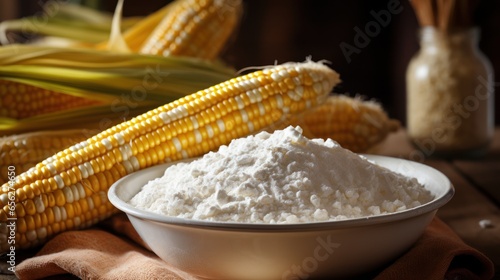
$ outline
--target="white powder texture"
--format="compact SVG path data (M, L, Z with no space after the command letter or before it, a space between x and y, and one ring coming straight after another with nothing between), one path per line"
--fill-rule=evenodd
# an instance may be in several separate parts
M255 135L234 140L227 146L221 146L217 152L211 152L189 163L177 163L166 169L164 176L151 181L137 194L129 202L137 208L169 216L199 220L246 223L299 223L342 220L396 212L415 207L430 201L434 197L415 179L404 176L372 163L365 158L343 148L331 139L309 139L303 136L300 127L290 127L273 133L261 132Z

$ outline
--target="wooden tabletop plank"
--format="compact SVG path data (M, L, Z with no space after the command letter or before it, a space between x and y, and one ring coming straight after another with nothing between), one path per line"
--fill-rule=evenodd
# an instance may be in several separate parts
M438 216L454 230L466 243L482 252L494 262L498 279L500 279L500 213L498 201L498 194L500 190L500 129L496 129L495 138L487 155L482 158L473 160L450 160L435 158L422 158L423 154L410 144L404 129L392 134L377 148L376 153L389 156L410 159L431 166L444 173L454 185L456 192L452 200L438 211ZM485 221L489 221L490 226L481 226Z
M495 265L496 271L499 272L500 268L500 211L497 205L495 204L481 192L477 190L475 186L471 184L456 170L452 164L442 161L431 160L424 163L439 170L449 178L455 188L455 194L451 201L441 208L438 212L438 216L456 232L462 239L466 243L482 252L492 260ZM489 226L483 226L480 224L489 221Z
M483 192L498 205L500 205L500 159L498 160L489 159L482 161L471 161L459 160L452 162L456 169L457 169L479 189Z
M416 161L420 161L418 157L419 153L410 143L407 138L407 134L406 134L405 130L400 129L400 130L396 132L391 134L386 138L384 142L383 142L374 149L373 153L388 156L408 159L412 158L412 160Z
M454 160L453 165L467 178L478 188L493 200L500 207L500 128L495 131L494 140L487 154L483 158L466 160L464 159Z

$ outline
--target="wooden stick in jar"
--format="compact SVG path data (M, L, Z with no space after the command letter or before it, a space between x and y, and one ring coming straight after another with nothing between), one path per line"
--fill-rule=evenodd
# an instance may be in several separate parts
M417 20L418 20L420 25L423 26L436 26L436 14L435 1L431 0L411 0L410 2L417 16Z

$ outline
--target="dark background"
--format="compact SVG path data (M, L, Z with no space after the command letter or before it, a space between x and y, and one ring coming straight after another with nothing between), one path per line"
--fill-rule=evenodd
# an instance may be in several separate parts
M381 1L355 0L346 1L330 0L244 0L244 15L237 32L224 52L223 59L228 63L238 69L250 66L256 66L293 61L302 61L309 55L314 60L324 59L331 62L330 66L340 73L343 82L334 91L341 93L357 94L380 101L391 116L405 122L405 73L409 60L418 51L418 23L414 12L408 0L393 1L400 3L403 11L392 16L389 24L381 29L377 36L371 37L368 45L350 56L351 62L348 62L339 45L343 42L354 46L355 26L363 30L367 23L375 20L370 11L377 12L387 8L388 0ZM492 62L496 74L500 72L500 0L485 0L480 2L474 17L476 23L481 29L480 48ZM124 16L145 15L160 8L170 1L125 0ZM9 18L33 14L42 9L43 1L21 0L23 1L10 1L17 15L8 14ZM117 1L83 1L107 11L113 11ZM496 98L496 109L495 115L496 125L500 124L499 98ZM498 74L495 80L500 81Z

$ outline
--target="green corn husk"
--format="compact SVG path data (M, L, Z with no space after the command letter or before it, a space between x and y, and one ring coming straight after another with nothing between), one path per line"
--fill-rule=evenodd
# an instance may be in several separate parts
M69 3L64 3L53 1L49 1L44 6L42 11L36 15L17 19L4 21L0 23L0 43L4 45L16 43L23 43L27 40L31 43L44 43L44 38L60 41L64 40L68 43L88 44L99 43L105 41L109 38L112 22L113 15L109 13L96 10L80 5ZM142 19L141 17L128 17L121 19L120 25L122 31L128 30ZM8 32L13 32L9 36Z
M0 118L0 135L39 130L56 129L72 127L95 128L101 130L151 109L234 77L237 72L219 63L204 61L195 58L181 57L165 57L134 54L122 54L88 49L45 47L26 45L11 45L0 48L0 79L11 80L66 94L92 99L100 100L103 104L46 114L19 120L10 118Z
M122 17L121 12L123 5L123 0L118 0L116 9L113 15L75 4L65 3L50 9L50 15L43 18L44 22L40 25L40 17L34 16L0 22L0 44L6 45L17 43L28 43L33 45L86 48L104 49L122 52L138 52L143 43L160 22L170 11L172 3L169 3L162 8L145 17ZM126 47L122 46L125 42Z

